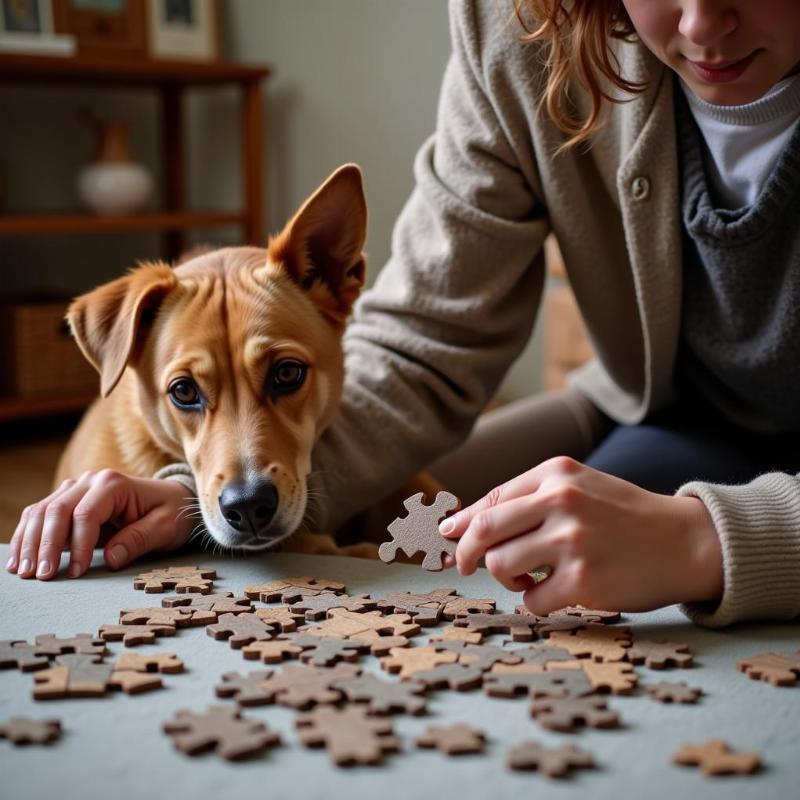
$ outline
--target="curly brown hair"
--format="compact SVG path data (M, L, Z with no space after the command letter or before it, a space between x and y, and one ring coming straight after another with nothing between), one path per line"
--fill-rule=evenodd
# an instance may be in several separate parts
M566 149L589 139L600 125L604 101L621 102L600 85L603 78L627 93L638 94L645 90L646 83L627 80L622 76L619 62L611 47L612 40L633 41L635 32L622 0L513 0L516 16L526 32L521 38L526 42L540 42L544 44L546 81L540 103L558 128L570 137L558 150ZM578 118L570 101L569 84L574 81L588 93L591 110L585 118Z

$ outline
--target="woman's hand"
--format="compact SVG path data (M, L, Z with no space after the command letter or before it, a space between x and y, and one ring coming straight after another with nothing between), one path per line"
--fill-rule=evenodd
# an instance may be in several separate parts
M187 540L194 521L182 512L196 498L178 481L135 478L110 469L86 473L77 480L66 480L51 495L24 509L10 544L10 556L5 569L24 578L36 577L45 580L53 577L58 570L62 551L68 545L70 550L69 577L79 577L89 568L94 548L109 527L115 530L104 546L104 560L114 570L150 551L167 551L178 547Z
M718 536L703 503L695 498L656 494L583 465L567 457L559 457L543 463L495 489L478 502L441 522L440 531L449 538L459 538L454 561L462 575L473 574L482 556L490 573L510 591L523 591L526 608L541 615L569 605L624 611L644 611L678 602L720 600L723 588L722 554ZM537 584L529 573L547 565L553 572L547 579Z

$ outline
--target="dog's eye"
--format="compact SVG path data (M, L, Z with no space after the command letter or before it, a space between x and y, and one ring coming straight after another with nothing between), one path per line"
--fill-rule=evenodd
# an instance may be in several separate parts
M193 381L186 379L177 379L169 386L168 393L173 403L180 408L192 408L200 405L200 393Z
M270 372L268 381L271 393L276 394L285 394L298 390L305 380L307 365L292 359L286 359L276 363Z

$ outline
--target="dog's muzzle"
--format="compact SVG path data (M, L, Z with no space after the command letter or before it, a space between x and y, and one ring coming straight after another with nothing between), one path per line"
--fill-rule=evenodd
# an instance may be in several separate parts
M231 481L225 485L219 497L219 506L224 519L234 530L248 538L257 539L265 534L276 514L279 503L278 490L272 482L262 477L256 479Z

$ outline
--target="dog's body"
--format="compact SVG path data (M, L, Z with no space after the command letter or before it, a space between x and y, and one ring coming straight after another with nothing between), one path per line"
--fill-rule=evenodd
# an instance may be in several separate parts
M359 169L349 164L332 175L266 248L238 247L206 252L174 268L162 263L146 264L74 301L67 316L80 348L101 374L101 397L90 407L63 455L55 481L77 477L87 470L111 469L146 478L173 461L189 463L196 482L203 524L214 539L224 546L257 549L274 546L296 530L305 515L312 446L338 410L344 371L341 338L349 311L363 284L365 267L362 249L366 233L366 211Z

